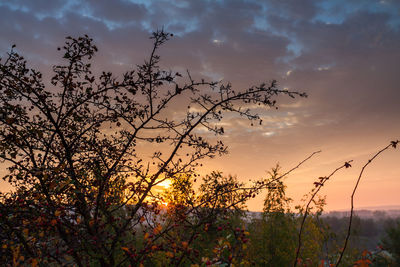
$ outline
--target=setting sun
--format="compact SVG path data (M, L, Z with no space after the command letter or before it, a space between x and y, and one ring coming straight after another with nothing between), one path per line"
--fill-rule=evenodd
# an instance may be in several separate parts
M167 179L157 184L157 186L163 187L164 189L168 189L171 185L172 183L170 179Z

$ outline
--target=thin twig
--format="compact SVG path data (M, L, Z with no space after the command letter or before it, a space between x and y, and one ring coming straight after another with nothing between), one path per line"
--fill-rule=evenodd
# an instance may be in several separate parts
M328 176L319 178L319 182L314 182L315 186L317 187L313 189L313 193L306 206L298 235L298 245L296 251L296 255L295 260L293 266L296 267L298 262L299 254L300 256L300 251L302 244L302 234L307 216L308 216L309 208L310 204L311 204L315 197L327 180L328 180L338 171L343 168L346 168L351 167L350 162L352 162L352 160L347 162L346 162L341 166L337 168Z
M317 151L316 151L311 154L306 158L302 161L300 162L294 167L289 170L285 173L269 181L268 182L266 185L267 186L272 183L276 181L280 180L298 168L307 161L311 158L316 154L321 153L321 150Z
M351 208L350 212L349 223L347 232L343 247L340 254L337 262L335 266L339 266L339 264L340 264L347 246L351 233L352 222L354 210L354 197L364 171L367 166L376 158L383 152L391 147L396 148L396 147L399 142L399 140L395 141L391 141L390 144L385 147L379 151L370 159L367 162L362 168L359 175L351 196Z

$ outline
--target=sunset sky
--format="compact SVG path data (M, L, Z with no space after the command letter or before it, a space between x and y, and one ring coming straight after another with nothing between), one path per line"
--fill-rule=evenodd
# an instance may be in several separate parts
M94 61L98 70L110 70L118 74L143 62L150 52L151 42L148 37L153 30L162 27L175 35L161 50L162 65L177 71L189 70L198 77L225 82L230 81L235 88L243 88L276 78L280 87L305 92L310 96L305 99L279 99L278 110L259 111L264 122L262 126L250 127L249 122L228 115L224 121L226 133L222 138L229 148L229 155L206 162L203 173L218 169L245 181L265 176L270 168L279 163L285 172L316 150L323 150L286 179L287 193L298 204L303 195L310 191L317 177L327 175L348 160L354 160L352 168L344 170L327 182L320 194L327 195L327 210L341 210L350 208L350 195L361 168L373 154L393 140L400 139L400 2L388 0L286 1L277 0L265 1L248 0L202 1L167 0L163 1L137 0L35 0L0 1L0 54L2 58L14 43L32 66L48 74L52 65L61 62L56 46L62 45L66 36L91 35L100 50ZM391 149L375 161L366 171L355 199L355 207L400 205L400 150ZM249 210L262 210L263 196L249 203ZM2 190L9 187L2 181Z

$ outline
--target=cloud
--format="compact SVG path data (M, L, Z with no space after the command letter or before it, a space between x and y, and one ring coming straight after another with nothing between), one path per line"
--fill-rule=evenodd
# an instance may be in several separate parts
M224 122L230 125L229 137L224 140L234 152L262 158L267 154L271 157L283 156L283 151L294 152L284 156L295 161L312 148L331 148L342 145L356 154L364 148L351 142L355 141L371 143L395 137L400 131L400 92L399 88L400 50L399 12L400 8L398 1L344 1L281 1L277 0L261 1L250 0L190 1L181 0L167 1L122 0L112 1L101 0L39 1L17 0L13 1L0 1L0 55L4 55L13 43L17 44L17 49L31 62L31 66L39 68L50 75L51 65L62 62L56 48L63 43L65 36L87 34L93 37L100 50L95 59L95 71L112 70L119 76L123 71L143 62L151 50L151 42L148 38L150 31L163 27L176 35L160 50L162 66L183 72L188 68L193 76L232 82L234 87L243 88L276 78L280 87L307 92L310 98L300 100L278 97L278 112L257 110L265 121L264 125L250 128L248 123L235 117L227 116ZM246 170L228 162L227 165L233 173L243 174ZM248 173L257 176L254 158L247 163L250 169Z
M308 107L310 116L305 122L317 119L324 121L343 116L343 119L352 120L372 113L381 114L398 123L399 106L395 100L399 98L398 79L400 36L399 31L393 29L394 11L400 8L396 2L386 1L382 3L370 0L366 6L363 1L323 1L317 3L313 1L267 1L261 3L257 1L130 1L124 0L112 1L41 1L35 2L19 0L0 4L1 41L0 48L5 52L12 43L16 43L23 54L40 66L50 65L58 62L55 47L60 44L65 36L89 33L98 43L100 52L96 59L101 67L119 72L141 62L149 51L150 42L147 38L150 29L164 26L168 30L177 31L178 35L161 50L164 64L181 70L190 69L195 77L206 76L211 79L230 81L237 87L244 87L282 77L281 86L308 92L311 96L305 106L297 107L298 111ZM282 99L283 107L296 104ZM263 28L258 25L261 17L265 24Z

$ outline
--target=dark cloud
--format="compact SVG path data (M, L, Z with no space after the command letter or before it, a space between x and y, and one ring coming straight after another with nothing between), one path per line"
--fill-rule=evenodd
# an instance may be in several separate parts
M0 4L3 5L7 6L15 10L21 10L27 13L32 13L38 15L50 14L57 15L57 13L61 11L66 4L66 1L60 0L56 0L52 1L44 0L31 1L21 0L16 0L12 1L1 1Z
M293 0L285 1L275 0L271 0L266 2L267 10L269 15L273 15L286 18L292 21L298 21L309 20L313 18L317 15L317 7L313 4L316 2L311 0L299 1Z

